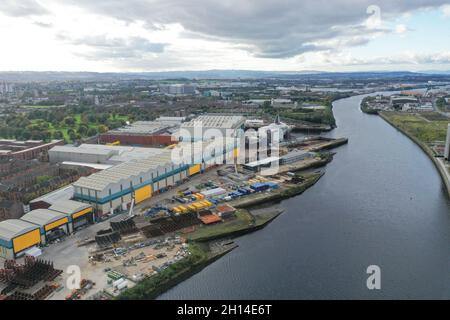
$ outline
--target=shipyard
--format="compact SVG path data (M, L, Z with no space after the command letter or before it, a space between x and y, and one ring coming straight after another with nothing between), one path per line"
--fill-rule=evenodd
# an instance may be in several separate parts
M259 317L302 312L296 303L276 303L280 300L327 300L450 299L450 49L447 35L450 29L450 0L384 1L302 1L198 0L192 1L134 0L130 1L0 0L2 47L0 51L0 301L9 301L92 304L145 300L145 312L170 318ZM106 309L125 314L136 308L98 308L103 317Z
M332 160L333 153L328 150L348 142L344 139L333 139L316 136L295 137L290 135L294 126L284 123L278 114L272 123L261 126L249 135L245 135L246 117L238 115L205 114L189 119L178 117L160 117L156 122L138 122L99 136L98 144L88 143L73 145L55 144L45 152L45 159L52 169L58 166L76 175L68 184L44 194L38 192L22 212L0 222L1 256L2 266L0 277L2 299L13 300L58 299L102 299L127 298L132 289L147 281L154 282L151 292L155 297L182 277L198 270L235 248L234 237L263 228L283 211L269 205L303 192L317 182L324 173L320 168ZM78 266L82 272L81 286L75 289L67 287L68 271L73 266ZM161 284L157 279L166 273L174 274ZM213 139L203 135L210 129L217 133ZM255 142L257 146L256 153L250 148ZM257 209L264 204L266 209Z

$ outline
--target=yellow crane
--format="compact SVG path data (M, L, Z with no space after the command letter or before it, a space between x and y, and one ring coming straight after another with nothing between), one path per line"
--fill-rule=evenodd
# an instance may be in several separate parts
M120 145L120 141L118 140L110 143L105 144L108 146L116 146Z

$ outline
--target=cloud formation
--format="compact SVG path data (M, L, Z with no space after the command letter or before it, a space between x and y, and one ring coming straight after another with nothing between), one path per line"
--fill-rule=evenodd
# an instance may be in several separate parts
M446 42L437 40L437 35L444 40L448 33L450 20L443 17L450 14L448 0L222 0L5 0L0 0L0 33L7 44L0 52L0 69L35 68L62 68L109 71L121 71L219 69L299 70L303 69L334 70L350 66L368 66L380 63L395 68L395 61L412 64L446 64ZM397 59L400 53L412 51L414 55L404 55ZM40 47L38 51L30 51L29 47ZM430 31L425 34L420 23ZM38 54L40 62L34 62Z
M88 11L130 22L138 20L151 25L180 23L190 36L229 42L245 46L247 50L257 57L276 58L292 57L305 52L340 48L335 46L352 46L367 43L374 36L384 31L379 24L374 28L364 23L370 18L366 8L380 8L380 21L422 8L441 6L449 1L433 0L413 0L405 1L381 0L377 1L369 0L276 0L226 0L126 0L61 0L67 3L81 7Z
M8 16L17 17L32 16L43 15L49 13L46 9L35 0L0 0L0 12Z
M57 37L60 40L76 46L81 46L86 47L90 50L85 51L79 50L78 54L92 60L103 59L127 59L131 58L136 59L140 59L149 54L156 53L162 53L166 45L162 43L155 43L141 37L134 36L126 38L108 37L105 35L100 35L88 36L81 38L72 38L66 35L58 34Z

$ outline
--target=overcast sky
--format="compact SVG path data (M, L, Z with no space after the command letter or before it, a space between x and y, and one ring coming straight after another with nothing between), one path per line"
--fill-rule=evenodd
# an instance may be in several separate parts
M306 70L339 71L383 70L450 70L450 1L418 0L384 0L376 1L354 0L66 0L0 0L0 70L71 71L97 71L101 72L230 69L299 71Z

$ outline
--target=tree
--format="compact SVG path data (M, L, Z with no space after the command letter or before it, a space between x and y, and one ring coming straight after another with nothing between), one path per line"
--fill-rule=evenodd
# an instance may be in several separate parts
M89 136L89 137L97 135L97 129L94 127L90 127L92 128L89 128L87 132L87 136Z
M68 134L71 141L73 141L77 139L77 135L74 130L68 130Z
M99 125L98 128L98 132L100 133L104 133L108 131L108 127L104 125Z
M25 140L29 140L31 137L31 133L28 129L24 129L22 133L22 138Z
M68 126L73 126L75 123L76 122L74 118L70 116L64 118L64 123Z
M60 131L54 131L53 134L53 138L56 139L63 139L64 136L62 132Z
M79 126L77 132L82 136L86 135L88 131L88 127L86 125L82 124L80 125Z
M97 122L97 119L95 114L93 113L89 113L87 116L87 118L89 122L89 123L93 123Z

